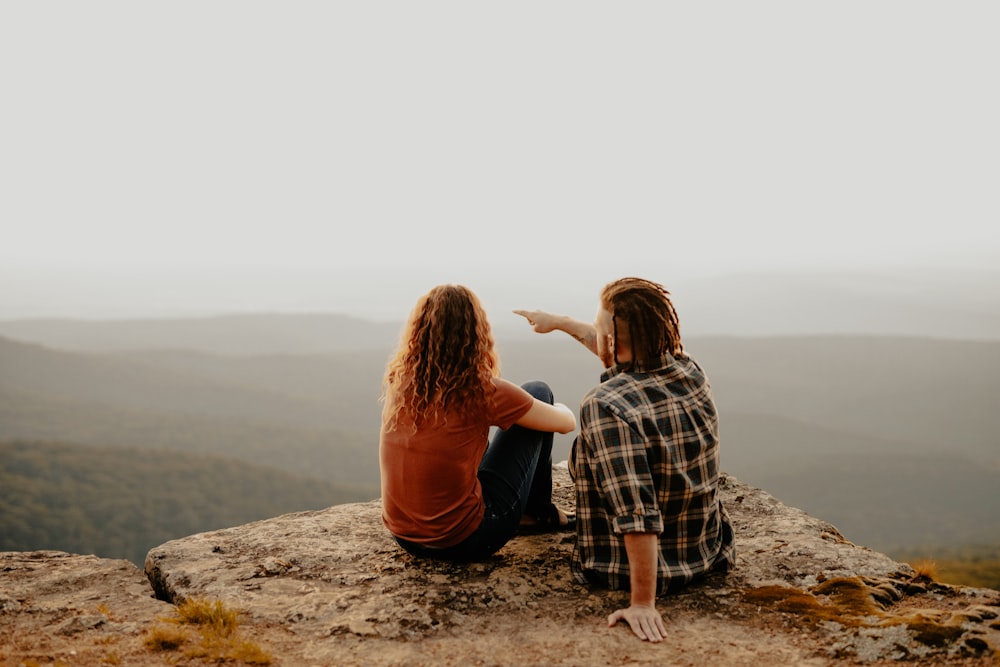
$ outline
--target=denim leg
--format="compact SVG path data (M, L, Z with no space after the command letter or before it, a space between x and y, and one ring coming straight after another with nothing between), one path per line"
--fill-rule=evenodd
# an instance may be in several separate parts
M489 506L491 502L499 513L511 512L516 520L514 524L515 531L521 515L543 516L551 504L552 479L551 474L551 454L554 436L552 432L541 432L515 425L505 431L498 431L487 449L479 469L479 476L483 489L484 499ZM521 386L536 399L552 404L554 399L551 389L542 381L531 381Z
M541 436L540 448L523 514L527 514L539 520L545 518L552 503L552 452L554 437L553 432L538 432ZM536 398L549 404L553 404L554 398L552 391L544 382L534 381L526 384L522 387Z
M544 433L538 459L535 469L524 513L540 521L545 519L552 502L552 449L554 437L552 433Z

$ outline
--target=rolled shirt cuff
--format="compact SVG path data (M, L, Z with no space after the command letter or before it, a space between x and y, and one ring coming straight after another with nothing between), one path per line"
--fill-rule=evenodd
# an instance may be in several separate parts
M633 514L616 516L613 520L612 525L612 529L616 534L635 533L662 533L664 527L662 517L659 512L652 512L644 514Z

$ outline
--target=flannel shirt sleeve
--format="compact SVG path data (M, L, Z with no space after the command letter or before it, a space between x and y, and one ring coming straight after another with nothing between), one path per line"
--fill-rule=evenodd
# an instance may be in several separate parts
M604 504L615 533L662 533L663 521L647 456L646 443L641 431L636 428L613 406L589 400L581 408L581 424L587 433L586 444L590 448L589 455Z

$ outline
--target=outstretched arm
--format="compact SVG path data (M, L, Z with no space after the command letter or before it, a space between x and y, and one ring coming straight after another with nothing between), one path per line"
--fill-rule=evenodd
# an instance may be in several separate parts
M593 325L564 315L557 315L538 310L531 311L523 310L512 310L516 314L524 317L537 333L547 333L558 330L566 333L576 339L595 355L599 355L597 346L595 329Z

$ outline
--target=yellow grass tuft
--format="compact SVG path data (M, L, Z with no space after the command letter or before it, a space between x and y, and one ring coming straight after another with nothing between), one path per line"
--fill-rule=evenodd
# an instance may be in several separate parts
M157 627L149 631L145 643L148 649L159 652L183 650L185 657L204 659L217 663L231 662L255 665L269 665L274 659L256 643L239 637L239 622L242 612L226 607L224 602L192 598L175 607L175 616L162 619L171 625Z
M937 565L935 561L926 559L917 560L910 564L915 571L914 580L927 582L936 581L938 578Z
M204 629L210 629L216 634L223 636L228 636L235 632L239 624L240 611L227 608L220 599L212 601L195 598L191 598L179 605L176 610L177 614L176 623L198 626Z
M845 578L834 578L821 583L811 590L814 594L828 596L837 607L845 614L856 616L868 616L875 615L880 611L874 602L870 588L860 579L856 577L849 577Z
M178 649L186 643L188 639L188 635L185 631L172 627L156 627L149 631L144 644L150 649L154 651L161 652L173 651Z
M794 588L782 586L767 586L743 591L743 599L748 603L770 607L780 612L795 614L810 622L831 621L846 625L859 625L859 620L847 609L843 608L837 604L825 604L810 592Z
M953 615L933 610L917 611L907 615L888 619L879 625L906 625L914 634L914 639L928 646L943 647L955 641L963 634L962 619Z
M881 610L873 598L872 589L858 577L845 577L826 580L808 591L782 586L767 586L745 590L742 597L746 602L772 608L780 612L793 613L810 622L832 621L847 626L857 627L867 624L865 619L882 614Z
M807 591L783 586L767 586L743 590L742 595L744 601L781 612L793 613L808 622L832 621L848 627L881 627L906 626L913 634L915 640L927 646L945 647L957 641L965 631L963 625L968 616L939 610L916 610L903 614L884 611L877 598L878 588L857 577L844 577L826 580ZM934 575L925 567L918 570L917 576L929 579Z
M254 665L269 665L273 659L254 642L230 637L224 638L216 636L206 635L199 644L192 645L185 651L185 655L190 658L201 658L216 662L238 662Z

